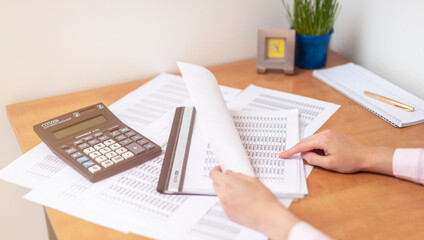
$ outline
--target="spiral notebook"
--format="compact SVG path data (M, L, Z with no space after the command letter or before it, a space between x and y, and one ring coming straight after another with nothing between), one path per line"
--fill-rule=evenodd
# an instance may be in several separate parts
M424 101L416 96L395 85L362 67L353 63L346 64L326 69L313 71L313 76L332 87L346 96L375 114L384 120L397 127L406 127L424 122ZM375 99L365 96L363 91L369 91L387 97L414 107L416 111L408 112L400 109Z

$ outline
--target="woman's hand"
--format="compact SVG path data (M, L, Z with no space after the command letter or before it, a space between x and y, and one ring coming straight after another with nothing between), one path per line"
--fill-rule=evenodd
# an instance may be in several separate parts
M261 232L274 239L286 239L289 231L293 225L300 220L287 210L278 200L257 178L248 176L230 171L223 173L219 167L215 167L210 173L210 176L213 181L214 187L217 194L227 215L231 220Z
M318 134L305 138L293 147L279 154L279 158L287 158L300 152L303 159L307 161L309 164L321 167L327 169L343 173L351 173L359 171L366 171L382 173L389 175L393 175L392 166L392 161L394 149L379 147L373 147L362 144L344 135L332 130L326 130Z

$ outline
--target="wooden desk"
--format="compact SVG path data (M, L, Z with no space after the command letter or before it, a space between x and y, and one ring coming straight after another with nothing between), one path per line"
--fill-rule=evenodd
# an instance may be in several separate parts
M307 181L310 193L305 199L293 203L290 208L295 214L332 237L339 239L424 239L424 187L416 184L390 177L369 173L341 174L315 168ZM220 84L232 87L243 89L252 83L259 86L283 91L339 104L341 108L325 123L319 131L326 129L334 129L364 143L371 145L382 145L392 147L424 147L424 124L401 129L393 127L381 119L311 76L311 71L296 68L295 76L286 76L277 71L266 74L256 74L255 59L242 61L210 67ZM149 80L140 80L111 86L16 104L6 106L9 118L21 148L25 152L38 144L40 140L32 130L33 125L47 119L100 101L109 105ZM58 239L62 240L69 239L144 239L143 237L130 234L123 234L68 215L54 209L46 208L46 214ZM348 60L330 51L327 66L334 66L348 62Z

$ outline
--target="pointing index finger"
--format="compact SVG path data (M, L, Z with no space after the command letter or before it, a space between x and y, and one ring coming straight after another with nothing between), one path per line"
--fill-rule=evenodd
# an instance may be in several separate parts
M224 175L221 170L220 166L217 166L211 170L209 175L210 177L214 183L218 183L222 181L223 180L221 180Z
M287 158L293 155L301 152L305 152L310 151L316 149L321 149L322 147L321 142L317 136L312 136L312 137L304 139L291 148L279 154L279 158Z

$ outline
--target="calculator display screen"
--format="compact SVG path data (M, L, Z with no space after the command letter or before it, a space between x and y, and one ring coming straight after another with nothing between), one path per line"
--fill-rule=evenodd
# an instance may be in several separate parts
M106 122L106 118L102 115L100 115L95 117L78 123L62 129L53 132L53 134L57 139L61 139L85 129L95 126L102 123Z

